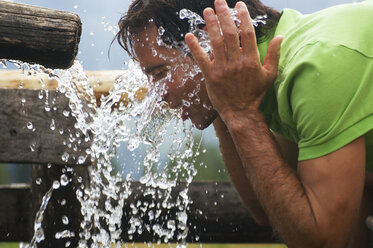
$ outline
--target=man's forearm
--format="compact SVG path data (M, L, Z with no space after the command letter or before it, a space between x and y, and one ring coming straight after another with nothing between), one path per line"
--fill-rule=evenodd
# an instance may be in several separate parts
M263 116L259 113L248 112L241 115L231 115L225 116L224 120L232 137L243 164L246 175L249 179L254 190L257 194L260 202L274 227L290 247L322 247L323 239L323 235L318 232L317 223L310 201L299 179L292 169L286 164L281 155L271 132L266 124Z
M232 183L239 194L241 198L244 203L249 209L252 216L258 224L265 225L269 225L269 221L267 216L262 207L248 179L244 170L243 166L232 139L226 126L219 116L213 123L215 128L216 134L219 139L220 146L220 150L228 172L230 178Z

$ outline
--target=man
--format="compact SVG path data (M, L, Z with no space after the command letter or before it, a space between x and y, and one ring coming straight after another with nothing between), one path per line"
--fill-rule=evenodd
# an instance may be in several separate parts
M126 15L121 19L118 39L127 52L137 59L150 80L159 86L166 86L164 98L172 108L182 108L182 118L189 118L198 128L203 129L213 122L220 144L222 155L233 183L258 224L271 224L289 247L366 247L366 237L365 218L373 212L372 195L372 170L373 160L370 154L373 142L373 60L373 30L370 19L373 8L372 2L338 6L310 15L303 15L288 8L281 13L265 6L258 0L235 1L213 0L135 0ZM203 14L206 24L200 27L207 31L211 40L212 54L205 51L198 42L198 38L188 31L189 23L179 19L178 12L184 8ZM267 24L253 28L251 17L267 14ZM240 24L237 28L228 8L235 7ZM201 68L201 73L188 74L188 70L197 64ZM181 49L184 39L190 50L190 55Z

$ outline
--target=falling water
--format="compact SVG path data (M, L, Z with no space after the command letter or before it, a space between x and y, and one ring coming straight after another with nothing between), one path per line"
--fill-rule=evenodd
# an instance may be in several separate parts
M73 116L76 120L75 128L81 131L85 137L85 141L92 143L91 147L85 151L85 155L78 158L78 162L82 164L90 157L93 163L90 173L91 182L89 187L82 185L77 189L76 194L81 206L81 212L84 218L81 224L79 247L121 247L121 237L126 237L131 240L135 234L140 234L145 230L149 230L161 242L167 242L176 237L180 247L185 247L188 230L187 223L187 207L190 201L187 195L188 187L196 171L191 160L195 155L196 149L192 131L192 125L181 121L180 110L172 110L162 101L161 96L165 89L157 85L151 85L137 63L130 62L129 67L122 75L118 75L113 87L107 96L103 96L97 101L92 87L83 71L82 67L77 61L69 70L52 70L39 67L34 71L35 66L13 61L22 69L22 73L32 75L42 72L59 81L57 91L69 98L70 112L63 111L65 116ZM125 144L132 155L127 161L136 160L136 166L144 168L144 174L139 180L143 187L143 194L151 197L150 202L137 202L136 206L131 205L132 211L126 228L121 227L124 203L132 195L131 184L134 180L128 170L125 176L113 170L112 161L117 155L117 149ZM56 187L55 183L43 199L43 203L35 221L35 235L29 247L33 248L45 238L41 225L43 213L54 188L67 185L69 180L62 175L61 180ZM167 160L162 160L160 150L166 135L168 140L172 141L166 154ZM175 200L171 195L180 180L186 182L185 187ZM42 92L43 97L39 97L41 101L45 101L45 111L50 111L54 106L49 105L47 89ZM55 234L56 239L70 237L74 237L74 233L66 230ZM178 209L175 217L161 220L171 208ZM56 120L51 120L50 127L51 131L60 132L56 127ZM61 162L67 162L72 155L66 152L61 157ZM156 224L151 225L143 221L145 215ZM35 128L32 122L28 122L24 124L29 129ZM157 198L162 194L162 201L159 205ZM140 149L145 155L144 157L138 156ZM170 131L170 125L177 127ZM104 222L108 227L101 226ZM61 217L65 222L67 218ZM65 146L71 146L70 142ZM125 168L126 164L120 165ZM90 140L93 135L94 139Z
M91 142L91 147L85 150L85 154L78 157L78 163L82 164L90 157L92 164L90 174L91 184L85 187L82 180L78 180L81 184L75 192L81 205L82 218L79 247L121 247L121 237L133 239L134 235L143 233L145 230L153 234L157 243L168 242L176 237L178 247L186 247L186 240L188 233L188 220L187 209L190 202L188 195L188 186L197 172L194 166L195 158L200 145L193 140L192 124L181 121L181 110L171 110L161 97L165 91L165 84L161 81L152 85L136 62L131 61L127 70L117 77L109 94L97 100L92 87L79 62L75 62L69 70L53 70L17 62L22 72L29 75L34 75L41 72L58 81L57 92L65 95L69 100L70 111L63 111L65 116L73 116L76 120L75 128L83 134L86 142ZM122 227L123 208L127 199L133 194L131 186L134 181L133 172L126 170L127 164L120 164L124 168L125 174L116 171L111 162L117 157L118 148L125 145L129 154L128 163L135 161L137 168L143 168L144 172L139 181L143 186L143 194L151 197L149 201L138 201L130 206L131 210L127 225ZM183 9L179 13L180 19L189 19L190 31L200 38L200 43L206 52L211 52L208 36L206 32L197 27L204 22L202 18L191 11ZM179 65L185 74L184 82L201 72L197 65L190 67L177 62L189 54L186 44L182 42L174 45L187 52L172 60L172 64ZM45 238L41 227L42 213L53 191L53 186L44 198L35 223L35 235L29 247L33 247ZM45 103L45 111L52 111L48 99L49 95L47 90L42 90L38 98ZM176 198L171 194L180 180L186 183ZM55 234L55 238L73 237L74 233L67 230ZM56 128L56 120L51 120L50 129L61 134L67 132ZM76 140L77 133L70 134L70 142L64 145L71 147ZM61 157L61 161L67 162L72 154L65 152ZM253 24L265 23L265 17L258 17ZM67 185L68 181L61 177L58 187ZM168 216L170 209L176 209L176 216ZM164 80L169 80L174 69L172 67ZM24 124L29 129L34 129L32 121ZM190 98L197 95L199 86L190 94ZM60 216L64 224L69 222L66 216ZM160 37L165 32L161 26L158 31ZM158 45L167 46L159 37ZM183 101L186 106L196 102ZM168 142L167 153L162 147ZM147 223L144 219L148 219L152 224ZM232 17L237 14L232 10ZM239 25L237 18L235 23Z
M38 243L45 239L44 232L43 228L42 227L43 216L49 201L52 195L53 189L53 187L51 187L42 199L42 202L40 208L36 214L35 220L34 223L34 235L30 243L29 247L32 248L36 248Z

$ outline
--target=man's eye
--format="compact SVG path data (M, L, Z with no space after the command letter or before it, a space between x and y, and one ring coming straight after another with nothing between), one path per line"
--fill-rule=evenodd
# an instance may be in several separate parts
M153 77L155 80L159 80L167 76L167 74L168 70L162 70L162 71L154 73L153 76Z

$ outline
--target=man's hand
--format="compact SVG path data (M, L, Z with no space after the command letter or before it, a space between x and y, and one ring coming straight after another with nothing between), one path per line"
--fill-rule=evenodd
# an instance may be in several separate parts
M241 22L240 27L237 28L230 14L229 9L225 0L215 0L216 16L213 9L207 7L204 11L204 17L209 35L213 52L213 60L207 55L199 45L196 37L192 34L188 33L185 38L187 43L194 58L201 69L205 78L207 91L213 106L224 120L225 115L238 112L252 110L258 110L260 104L263 97L277 77L278 64L282 39L280 36L274 38L269 45L267 55L264 61L264 65L261 65L259 52L257 46L254 28L246 5L242 1L236 4L237 15Z

